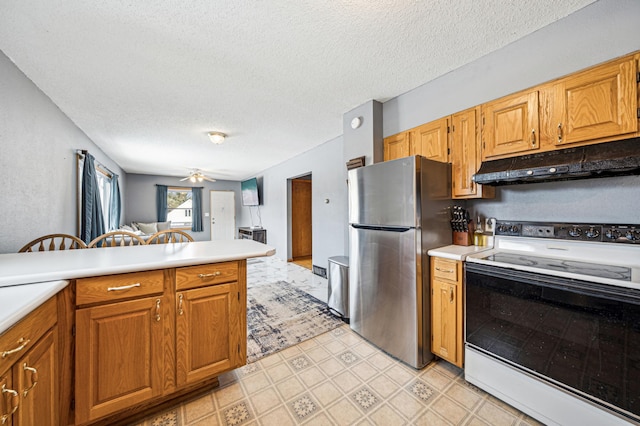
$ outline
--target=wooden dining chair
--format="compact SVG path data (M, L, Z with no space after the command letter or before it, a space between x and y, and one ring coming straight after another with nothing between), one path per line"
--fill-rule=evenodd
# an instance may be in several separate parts
M127 231L119 230L108 232L97 237L88 244L88 248L102 247L133 246L145 244L145 240L136 234Z
M193 238L187 233L183 231L179 230L162 230L164 231L159 231L151 236L147 240L146 244L162 244L171 243L194 242Z
M88 247L81 239L72 235L64 234L50 234L38 238L30 242L20 249L18 253L40 251L55 251L60 250L83 249Z

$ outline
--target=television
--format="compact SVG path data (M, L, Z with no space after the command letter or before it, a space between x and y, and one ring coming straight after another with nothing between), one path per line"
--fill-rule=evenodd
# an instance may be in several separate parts
M260 199L258 189L258 182L256 178L252 178L241 183L242 206L258 206L260 203Z

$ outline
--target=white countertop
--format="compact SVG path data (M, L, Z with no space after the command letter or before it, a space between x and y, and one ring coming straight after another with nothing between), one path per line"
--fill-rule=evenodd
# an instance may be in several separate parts
M0 254L0 287L69 279L168 268L268 256L276 254L273 247L249 239L238 239L226 241L206 241L182 243L84 249L43 252Z
M0 288L0 332L1 334L25 316L34 310L68 285L68 281L64 280L46 282L24 285L20 285Z
M464 261L467 256L484 251L492 249L492 246L471 246L451 245L430 250L426 253L430 256L446 258L455 260Z

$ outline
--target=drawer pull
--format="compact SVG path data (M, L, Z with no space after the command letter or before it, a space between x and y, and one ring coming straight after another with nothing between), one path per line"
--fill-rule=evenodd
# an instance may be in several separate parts
M183 307L183 294L179 294L179 304L178 309L180 317L181 316L184 314Z
M5 358L10 355L21 351L30 343L30 339L21 338L18 342L19 346L17 348L5 351L3 351L1 357Z
M142 286L141 285L140 283L136 283L134 284L116 287L109 287L108 286L107 291L123 291L138 287Z
M440 272L449 273L453 273L454 271L455 270L440 269L442 268L436 267L435 269Z
M199 274L198 277L202 279L205 278L207 278L219 276L221 275L221 272L219 271L217 271L213 273L203 274Z
M8 393L11 397L11 405L12 409L10 413L3 415L0 419L1 423L4 425L17 410L19 406L19 396L18 392L12 389L8 389L3 383L1 391L2 394Z
M23 363L23 369L26 373L27 371L31 373L31 382L32 382L31 386L23 390L23 397L26 397L31 390L37 385L38 381L38 374L37 369L36 369L32 367L28 367L27 363Z

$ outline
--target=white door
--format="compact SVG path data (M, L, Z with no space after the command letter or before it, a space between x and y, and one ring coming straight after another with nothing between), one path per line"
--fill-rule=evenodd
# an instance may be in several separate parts
M235 193L232 191L216 191L212 190L210 193L211 230L211 240L231 240L235 239Z

